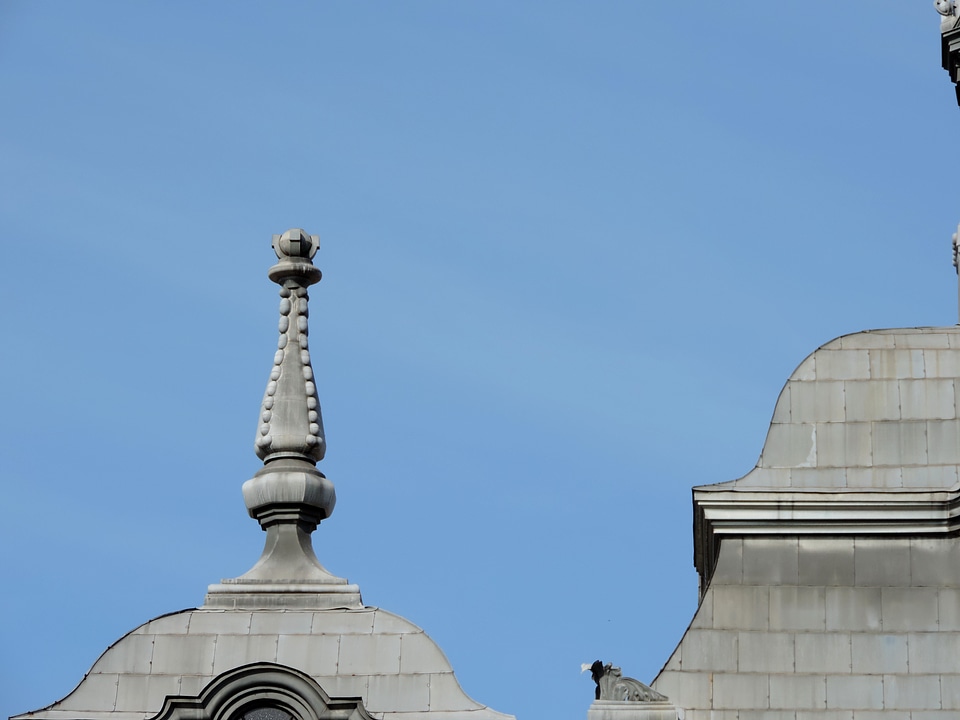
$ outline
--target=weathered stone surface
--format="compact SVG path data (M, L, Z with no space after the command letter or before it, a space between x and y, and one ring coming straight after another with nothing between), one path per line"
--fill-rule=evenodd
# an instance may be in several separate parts
M593 702L588 710L587 720L678 720L677 708L669 703L633 703L597 700Z
M700 611L652 686L667 692L689 719L737 716L738 720L941 720L960 712L960 539L953 534L960 525L960 426L955 383L960 375L960 326L859 333L832 341L806 359L792 376L780 396L758 466L739 481L695 488L695 558L703 575Z
M960 329L953 327L863 332L839 338L823 346L800 365L788 381L776 405L768 436L757 469L735 482L742 487L837 487L836 473L825 473L819 486L809 473L798 473L797 478L770 470L789 468L846 468L944 466L960 464L960 429L954 383L960 375ZM913 477L913 487L950 487L933 471L925 484L921 478ZM883 486L894 487L885 481L897 476L885 474ZM858 482L849 486L865 486L858 475Z
M509 718L471 700L460 687L443 653L421 629L397 616L375 608L313 612L191 610L146 623L121 639L99 658L82 682L69 696L43 710L16 717L29 718L99 717L98 713L110 712L112 718L149 717L158 712L167 695L196 694L217 675L252 662L268 662L299 669L312 677L331 696L360 696L366 709L389 718L396 714L424 713L424 719L441 710L443 720L471 719L502 720Z

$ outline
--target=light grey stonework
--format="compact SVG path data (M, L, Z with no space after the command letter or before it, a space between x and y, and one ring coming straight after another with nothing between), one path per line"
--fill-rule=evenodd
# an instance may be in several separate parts
M782 709L951 711L960 714L960 686L942 692L943 682L960 678L960 632L956 623L960 598L957 586L910 585L913 563L951 568L960 556L960 538L918 539L922 553L901 552L910 539L870 540L870 551L878 561L886 550L891 572L875 574L870 580L881 584L854 588L852 573L849 586L824 585L821 578L811 577L809 584L709 585L694 622L699 629L689 631L652 686L669 694L672 702L686 709L725 709L756 710ZM851 568L856 550L847 538L819 540L827 562L846 552ZM712 606L712 622L702 622L699 616L704 606ZM748 547L756 540L748 538L742 541ZM728 551L725 543L721 544L721 557Z
M330 516L337 502L334 485L315 466L325 456L326 446L319 399L309 351L308 288L321 280L321 272L311 262L319 247L319 238L297 228L273 237L273 248L279 261L267 272L270 279L279 285L279 339L259 413L254 450L265 466L241 487L249 515L257 520L266 533L265 548L259 561L245 574L209 587L204 607L227 609L296 609L361 608L360 588L328 572L314 555L311 535L319 523Z
M598 700L591 704L587 714L588 720L677 720L677 709L669 703L663 702L638 704L610 701Z
M960 426L956 387L960 373L960 327L872 331L846 336L826 344L801 363L781 392L757 468L737 481L694 488L695 560L701 575L701 604L688 630L652 686L668 694L687 719L727 717L762 720L934 720L960 717L960 494Z
M157 713L168 695L195 694L217 676L250 663L267 662L298 669L313 678L330 697L361 697L365 709L377 717L466 719L504 720L508 717L471 700L460 687L444 654L421 629L400 617L376 608L315 611L311 613L276 610L240 611L200 609L186 611L152 620L123 637L99 658L79 686L66 698L44 709L18 716L20 720L66 718L148 718Z
M960 430L954 384L960 376L960 327L951 327L869 331L841 337L821 347L795 370L781 393L757 468L731 484L737 487L862 487L865 482L848 483L846 477L850 469L952 466L944 481L935 473L923 474L929 485L914 482L913 487L950 488L957 482L953 466L960 464ZM902 473L876 473L868 487L902 487ZM843 470L839 473L820 472L821 483L811 482L806 473L794 471L806 468ZM793 472L777 473L775 469L787 469ZM826 476L840 480L822 481Z
M331 697L361 697L365 709L376 717L404 719L435 717L448 719L504 720L510 718L471 700L462 690L443 652L418 626L383 610L368 607L359 609L301 611L267 610L246 611L198 609L157 618L134 630L105 651L72 694L42 710L17 716L18 720L70 718L143 720L157 714L167 696L195 695L219 675L251 663L266 662L297 669L309 675Z
M259 415L255 448L265 467L242 486L249 514L259 522L266 535L264 553L248 574L210 586L204 607L155 618L126 635L105 651L71 694L46 708L16 716L16 720L175 720L240 717L240 711L261 704L283 708L299 720L373 720L507 720L511 718L470 699L461 688L442 650L417 626L387 611L362 605L359 588L325 571L313 552L310 533L334 510L334 485L315 468L326 449L318 397L308 350L307 287L320 280L320 271L311 264L319 240L301 230L291 230L272 239L279 262L270 269L269 277L280 285L280 338ZM643 720L666 720L657 715Z

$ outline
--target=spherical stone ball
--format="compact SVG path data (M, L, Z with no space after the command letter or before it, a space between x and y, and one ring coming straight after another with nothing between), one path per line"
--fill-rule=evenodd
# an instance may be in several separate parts
M289 230L278 236L274 236L273 247L279 259L292 258L312 259L319 246L319 237L310 235L303 229L295 228Z

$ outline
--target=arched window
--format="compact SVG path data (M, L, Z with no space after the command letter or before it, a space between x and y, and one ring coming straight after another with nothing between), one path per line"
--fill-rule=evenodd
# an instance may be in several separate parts
M165 699L162 710L149 720L374 720L366 711L360 698L331 698L312 677L298 670L273 663L254 663L229 670L213 679L195 696L169 696Z

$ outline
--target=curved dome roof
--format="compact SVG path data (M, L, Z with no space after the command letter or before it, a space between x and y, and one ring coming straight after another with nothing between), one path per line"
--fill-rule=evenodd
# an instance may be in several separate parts
M143 720L156 714L168 696L195 696L215 678L230 670L255 662L268 662L298 669L314 679L330 697L358 697L371 715L398 720L421 720L441 716L445 719L511 720L512 716L501 714L470 699L461 688L445 655L424 631L407 620L378 608L308 611L262 610L188 610L156 618L127 634L105 651L71 694L46 708L17 716L18 720L66 718Z
M827 343L807 357L792 374L780 394L757 467L740 479L723 485L747 488L836 489L952 488L958 484L957 466L960 462L960 417L957 410L957 388L960 371L960 326L865 331L844 336Z

